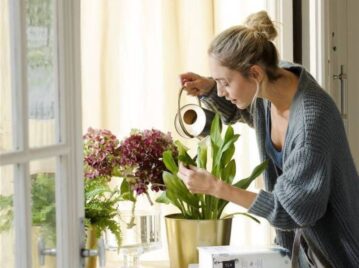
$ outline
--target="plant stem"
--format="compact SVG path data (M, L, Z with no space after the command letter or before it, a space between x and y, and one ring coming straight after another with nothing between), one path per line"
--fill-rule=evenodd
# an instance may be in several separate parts
M129 223L127 223L127 228L130 229L135 225L134 220L135 222L135 212L136 202L133 202L131 210L131 219Z
M153 206L153 202L150 197L148 193L149 192L145 192L147 198L151 206Z

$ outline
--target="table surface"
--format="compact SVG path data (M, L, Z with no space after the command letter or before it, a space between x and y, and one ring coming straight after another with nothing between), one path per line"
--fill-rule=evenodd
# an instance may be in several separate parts
M114 252L106 252L106 264L105 268L121 268L121 257ZM168 260L152 261L151 261L144 260L140 262L140 268L170 268L170 265Z

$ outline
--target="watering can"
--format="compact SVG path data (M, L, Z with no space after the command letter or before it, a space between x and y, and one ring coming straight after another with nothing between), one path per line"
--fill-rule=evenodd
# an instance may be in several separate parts
M181 100L182 94L184 90L184 87L182 87L179 93L178 102L178 109L177 113L175 117L175 128L178 134L185 138L203 138L209 135L212 121L215 115L214 112L204 108L202 106L199 98L197 96L198 104L188 104L181 107Z

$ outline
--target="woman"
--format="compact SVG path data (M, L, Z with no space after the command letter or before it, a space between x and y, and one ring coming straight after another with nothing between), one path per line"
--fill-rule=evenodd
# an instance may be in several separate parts
M250 213L266 218L276 229L276 243L292 251L292 266L309 267L359 267L359 178L352 158L341 118L334 102L303 67L289 63L279 63L277 51L272 41L277 33L266 12L263 11L252 15L247 19L246 26L233 27L219 34L211 43L209 50L211 79L192 73L185 73L180 75L182 85L190 95L201 96L202 101L220 113L225 123L244 122L255 127L261 160L271 159L265 174L265 190L255 193L233 187L217 179L207 171L194 167L186 168L181 164L178 175L185 183L191 192L209 194L232 202L248 209Z

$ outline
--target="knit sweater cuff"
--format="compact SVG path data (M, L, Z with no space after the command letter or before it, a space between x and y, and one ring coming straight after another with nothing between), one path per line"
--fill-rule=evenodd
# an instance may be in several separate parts
M274 196L272 193L261 190L260 191L259 193L258 193L256 198L249 209L248 208L248 212L264 218L267 218L273 209L274 205Z
M211 99L215 99L217 96L217 89L216 82L213 87L206 93L200 96L200 99L204 99L208 98Z

